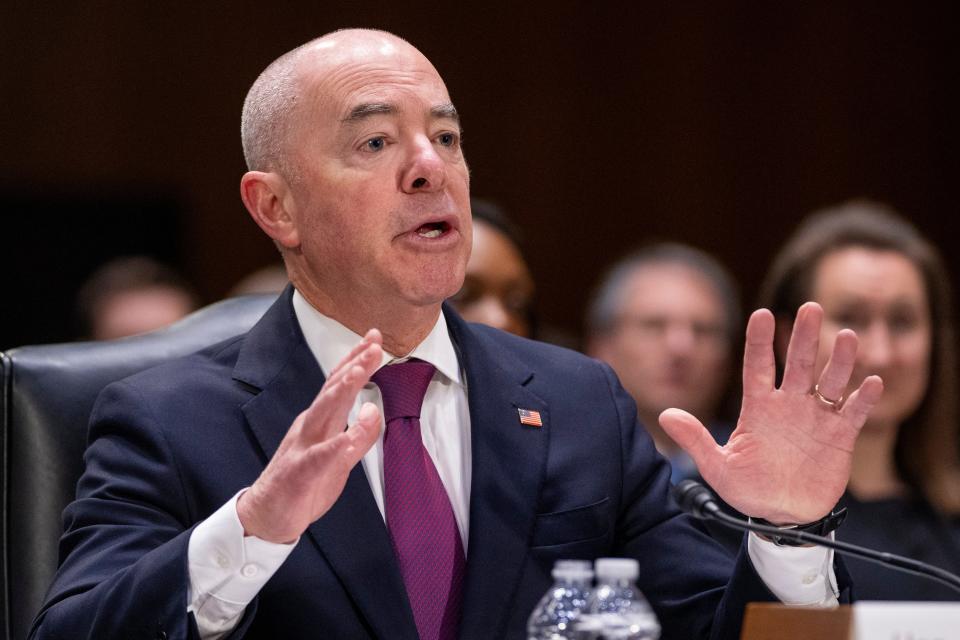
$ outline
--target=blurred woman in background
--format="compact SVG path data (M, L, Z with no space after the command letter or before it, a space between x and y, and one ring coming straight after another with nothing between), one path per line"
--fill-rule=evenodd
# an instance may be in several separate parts
M822 371L834 337L842 327L855 330L860 340L851 390L870 374L881 375L886 390L857 439L850 482L842 503L849 510L846 520L836 532L837 539L914 558L960 574L960 443L957 400L958 384L952 295L948 277L938 252L912 225L883 204L859 200L815 214L803 223L777 256L761 290L761 303L777 317L777 358L783 360L796 308L809 299L823 306L824 316L817 366ZM864 600L958 600L960 595L941 584L847 557L856 596Z
M521 252L519 232L499 207L490 202L474 198L471 202L473 218L473 243L462 289L449 300L465 320L489 325L525 337L531 337L534 331L533 308L534 283L526 262Z

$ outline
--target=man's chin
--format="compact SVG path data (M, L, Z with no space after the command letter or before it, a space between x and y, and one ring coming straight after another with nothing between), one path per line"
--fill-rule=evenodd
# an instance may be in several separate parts
M418 287L414 289L408 289L404 292L403 297L406 303L416 307L425 308L439 307L443 302L457 293L460 287L452 288L448 286L439 286L437 287Z
M463 273L461 269L459 275L455 266L451 266L444 269L423 269L417 276L405 280L397 279L397 289L407 303L425 307L438 305L458 292L463 285Z

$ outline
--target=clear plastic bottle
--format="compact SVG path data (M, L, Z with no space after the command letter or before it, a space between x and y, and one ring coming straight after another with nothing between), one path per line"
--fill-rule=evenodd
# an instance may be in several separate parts
M527 634L528 640L570 640L574 638L573 625L586 604L592 582L593 572L589 561L575 560L560 560L555 563L552 573L555 583L540 601L528 620Z
M632 559L600 558L595 563L597 583L577 624L577 640L657 640L660 636L660 625L651 607L636 585L639 570L637 561Z

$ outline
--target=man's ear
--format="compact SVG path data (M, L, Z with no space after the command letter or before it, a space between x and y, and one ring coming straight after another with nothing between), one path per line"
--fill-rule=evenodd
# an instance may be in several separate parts
M249 171L242 177L240 185L241 197L248 211L256 223L270 238L283 247L290 249L297 248L300 244L296 220L291 209L294 205L290 187L281 175L271 172Z

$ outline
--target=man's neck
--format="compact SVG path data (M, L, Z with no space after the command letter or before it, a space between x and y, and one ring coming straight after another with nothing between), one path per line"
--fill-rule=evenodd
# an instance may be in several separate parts
M406 305L393 307L386 309L380 304L364 304L358 295L349 300L336 300L309 286L300 286L295 282L297 289L307 302L319 312L343 325L358 335L364 335L371 328L379 329L383 337L383 348L386 352L395 356L404 356L410 353L429 335L436 323L440 312L441 304L422 306Z

